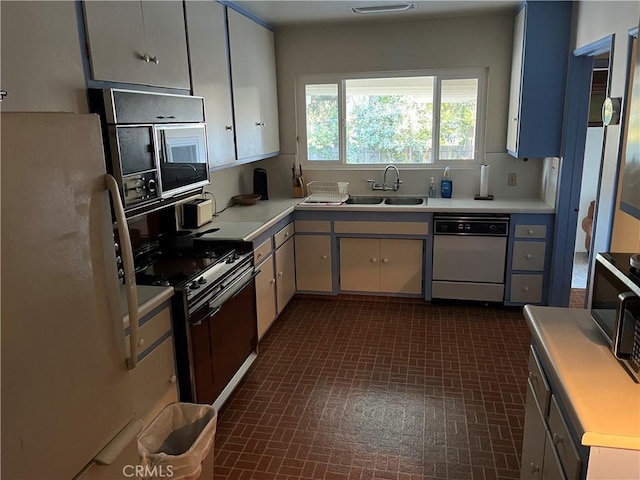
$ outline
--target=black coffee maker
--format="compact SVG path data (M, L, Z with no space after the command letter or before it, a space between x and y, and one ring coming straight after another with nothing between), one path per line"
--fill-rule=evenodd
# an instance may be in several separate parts
M261 195L261 200L268 200L268 192L267 173L265 169L261 168L255 168L253 176L253 193Z

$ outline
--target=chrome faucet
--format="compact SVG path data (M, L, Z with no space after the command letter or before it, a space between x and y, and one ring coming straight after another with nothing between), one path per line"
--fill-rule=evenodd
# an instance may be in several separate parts
M383 177L383 181L382 185L376 184L374 180L367 180L367 182L371 184L371 190L378 191L386 191L390 190L395 191L399 190L401 182L399 172L395 165L387 165L384 171ZM387 172L391 169L395 170L396 178L394 181L392 186L387 186Z

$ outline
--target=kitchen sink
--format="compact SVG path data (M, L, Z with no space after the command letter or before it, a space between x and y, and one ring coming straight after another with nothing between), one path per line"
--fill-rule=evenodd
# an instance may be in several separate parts
M350 196L345 203L348 204L376 205L382 203L383 199L382 197L372 196Z
M390 197L385 199L384 203L388 205L422 205L426 199L422 197Z

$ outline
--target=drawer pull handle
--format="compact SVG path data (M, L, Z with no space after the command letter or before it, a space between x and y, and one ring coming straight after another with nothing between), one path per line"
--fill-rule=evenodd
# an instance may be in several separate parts
M175 374L172 374L169 378L169 383L174 384L177 382L177 378Z
M535 465L532 461L530 464L530 470L532 474L536 473L540 471L540 467Z
M531 254L527 254L526 257L527 259L531 259L532 257L532 255Z
M375 258L372 258L370 259L371 263L377 263L377 258L373 257Z
M558 433L554 433L552 437L552 440L553 444L557 446L558 445L562 443L563 443L563 438L562 436L557 434Z
M537 382L537 375L532 372L529 372L528 378L533 382Z
M524 286L523 289L524 292L529 291L529 287L528 286Z
M138 342L138 346L141 347L143 347L145 343L145 342L144 338L140 338Z
M321 259L325 260L329 257L325 254L323 254L322 256L321 254Z
M284 235L284 237L288 237L289 236L289 232L285 232Z
M261 252L257 254L257 258L260 259L263 255L263 253Z
M529 235L533 235L534 234L534 230L530 229L529 228L528 233Z
M385 258L382 260L385 264L389 263L389 259L387 258Z

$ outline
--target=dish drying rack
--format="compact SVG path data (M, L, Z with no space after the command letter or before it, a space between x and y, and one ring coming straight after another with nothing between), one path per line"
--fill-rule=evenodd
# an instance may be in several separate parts
M307 184L308 197L305 201L305 203L335 203L337 204L345 202L349 196L347 192L348 188L349 182L330 182L312 181Z

